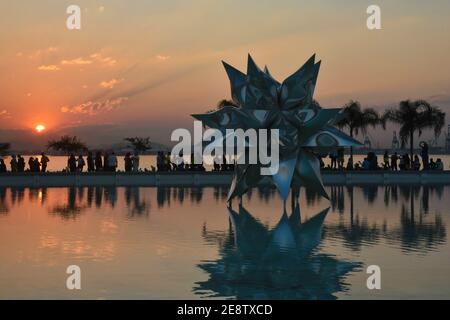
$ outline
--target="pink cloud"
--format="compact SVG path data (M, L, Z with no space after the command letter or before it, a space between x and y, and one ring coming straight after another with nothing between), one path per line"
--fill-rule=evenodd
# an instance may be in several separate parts
M78 105L70 106L65 106L61 107L60 111L64 113L80 114L89 115L95 115L100 113L112 111L117 109L122 106L124 102L128 100L128 97L118 97L120 98L109 99L98 101L88 101Z
M59 71L60 69L60 67L56 65L42 65L37 68L40 71Z
M102 81L99 85L104 88L108 89L112 89L117 85L123 81L123 79L113 79L109 81Z
M84 59L80 57L79 58L68 60L62 60L61 63L63 65L88 65L93 63L93 61L92 60Z

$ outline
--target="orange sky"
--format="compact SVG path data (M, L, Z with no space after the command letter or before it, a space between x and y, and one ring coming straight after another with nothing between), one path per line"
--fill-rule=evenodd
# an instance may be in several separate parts
M339 106L351 99L358 99L365 105L383 106L406 98L426 98L440 103L444 109L450 106L450 80L449 1L437 0L430 3L418 0L377 1L382 11L382 30L370 31L366 28L366 9L373 1L350 1L249 0L135 1L68 1L44 0L40 1L3 1L0 6L3 17L0 23L0 125L3 130L34 128L39 122L54 130L69 126L106 125L123 125L131 132L136 123L150 126L149 135L164 139L175 125L191 126L189 114L209 110L221 99L230 97L228 80L220 63L222 59L245 71L246 56L249 51L261 66L267 64L276 78L282 80L297 69L313 52L323 61L315 97L325 106ZM78 4L82 9L82 30L70 31L65 27L66 9L69 4Z

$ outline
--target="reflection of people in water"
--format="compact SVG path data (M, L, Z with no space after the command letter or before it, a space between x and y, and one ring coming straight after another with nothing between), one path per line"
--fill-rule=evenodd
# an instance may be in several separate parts
M150 208L150 206L145 199L141 199L140 188L138 187L129 187L125 188L125 199L129 212L130 217L140 216L144 215L148 215Z
M229 212L232 228L231 235L224 240L219 238L219 250L220 258L214 261L202 263L198 267L207 272L209 276L208 280L196 283L194 290L197 294L215 297L228 297L232 296L238 299L335 299L334 293L345 291L346 287L342 280L346 275L361 265L356 263L340 261L329 255L316 253L314 249L320 244L322 237L322 225L329 209L324 210L302 224L298 202L293 209L293 213L289 216L284 212L276 227L270 231L266 225L260 222L240 205L238 214L230 208ZM214 235L209 235L205 229L204 234L205 240L211 241Z
M2 187L1 189L0 187L0 214L6 214L9 212L9 208L8 204L6 200L6 191L7 189ZM4 159L0 159L1 160L3 160Z

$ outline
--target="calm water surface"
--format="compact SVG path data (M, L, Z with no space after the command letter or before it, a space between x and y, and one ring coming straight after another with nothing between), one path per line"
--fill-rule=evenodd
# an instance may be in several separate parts
M99 299L192 298L287 299L450 298L450 249L447 239L450 187L327 187L332 200L319 199L313 194L302 192L298 203L289 200L284 213L282 202L274 189L256 189L243 199L243 206L233 203L232 209L227 209L225 201L227 190L220 188L67 188L28 189L12 188L0 189L0 298L78 298ZM382 290L369 291L366 287L366 267L373 264L380 266L382 273ZM82 290L66 290L66 267L75 264L82 269Z

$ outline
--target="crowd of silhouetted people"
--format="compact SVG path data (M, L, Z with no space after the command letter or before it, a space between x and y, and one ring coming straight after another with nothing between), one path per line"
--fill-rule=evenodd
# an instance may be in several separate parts
M9 163L10 167L10 172L16 173L19 172L47 172L47 167L50 160L43 152L40 159L37 157L30 157L26 163L26 159L20 155L12 155ZM8 172L7 166L4 160L0 158L0 173L3 172L3 173Z
M74 172L84 172L86 167L86 172L116 172L118 167L118 159L115 152L104 152L98 151L94 154L93 152L89 152L85 160L82 154L77 157L73 154L70 155L68 159L66 172L76 173ZM136 152L132 155L129 151L124 157L124 166L125 172L139 172L140 160L139 154Z
M157 166L156 168L158 172L183 171L190 171L205 172L206 170L204 165L203 160L200 155L200 161L195 161L195 155L193 154L190 155L190 161L185 162L185 160L182 154L174 159L171 157L171 153L165 153L162 151L157 152ZM221 158L217 156L213 160L213 172L218 172L233 171L235 165L229 161L227 162L225 155Z
M400 154L396 152L390 155L388 151L386 150L383 155L382 162L378 164L378 156L373 152L368 152L362 162L353 163L353 157L349 158L346 165L344 163L344 148L340 148L329 153L328 156L332 163L326 167L321 156L320 159L321 167L325 169L340 170L379 170L381 169L394 171L415 170L435 170L440 171L444 170L444 164L442 159L438 158L435 160L429 156L428 144L424 142L421 142L420 147L420 155L414 154L412 158L407 152Z
M94 157L93 152L88 152L86 159L81 153L77 156L70 154L67 161L67 167L62 171L72 173L85 171L90 172L108 171L113 172L117 171L118 162L117 157L114 152L108 153L97 152ZM9 171L4 159L0 158L0 173L10 172L14 173L29 172L39 172L43 173L47 172L47 168L50 161L49 157L42 153L40 158L31 156L27 162L25 160L21 155L12 155L9 163L10 169ZM133 156L131 153L127 153L124 158L125 162L125 171L130 172L135 171L139 171L139 156L136 152Z
M444 164L441 158L434 159L429 157L428 143L420 142L420 157L416 154L411 157L407 152L400 154L396 152L391 154L386 150L379 164L378 157L374 152L368 152L362 161L354 163L354 157L349 157L345 165L344 148L338 148L326 155L318 155L322 169L341 170L378 170L382 169L394 171L415 170L433 170L440 171L444 170ZM67 165L63 172L116 172L118 168L118 158L114 152L90 151L86 157L82 154L70 154L67 161ZM150 172L194 171L201 172L206 171L201 154L197 160L193 153L188 161L181 155L177 157L172 157L170 152L158 151L156 158L156 168L152 166ZM10 171L4 159L0 158L0 173L11 172L46 172L50 159L43 152L40 157L29 157L28 162L22 155L11 155L9 163ZM128 153L123 158L125 172L148 172L149 170L140 168L140 158L138 152ZM235 163L224 156L214 156L212 167L212 172L219 172L234 171ZM322 159L329 156L330 164L326 166Z
M78 172L116 172L118 169L118 158L114 152L104 152L98 151L94 153L90 151L87 156L71 154L68 156L67 165L63 172L77 173ZM151 172L195 171L200 172L206 171L204 164L202 160L197 164L194 160L194 153L190 157L190 161L185 161L183 157L177 157L175 162L170 152L158 151L156 159L156 167L151 166ZM43 152L40 157L30 157L27 163L21 155L12 155L9 164L9 169L4 159L0 157L0 173L13 172L11 173L24 172L47 172L47 167L50 160ZM132 153L128 152L124 157L124 172L148 172L149 170L140 168L140 158L137 152ZM215 157L212 171L217 172L230 171L234 171L234 163L227 162L226 157L221 158Z

